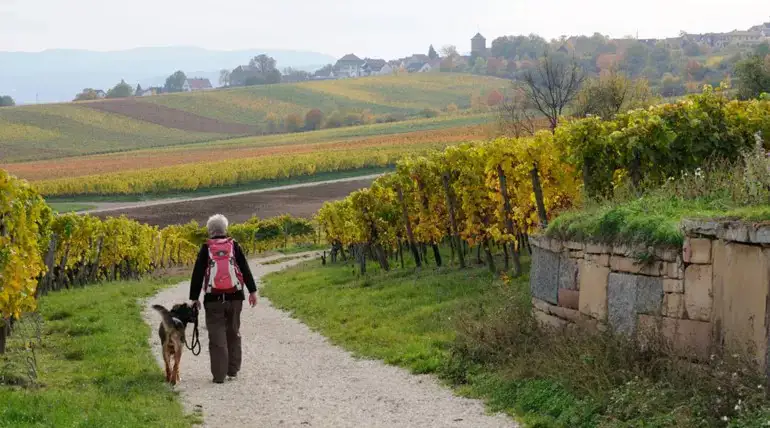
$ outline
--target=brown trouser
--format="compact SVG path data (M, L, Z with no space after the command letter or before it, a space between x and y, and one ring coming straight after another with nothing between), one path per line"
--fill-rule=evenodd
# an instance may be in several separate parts
M209 349L211 364L211 371L214 381L223 381L226 375L235 376L241 368L241 338L239 333L241 312L243 301L239 300L207 302L204 305L206 314L206 323L209 340Z

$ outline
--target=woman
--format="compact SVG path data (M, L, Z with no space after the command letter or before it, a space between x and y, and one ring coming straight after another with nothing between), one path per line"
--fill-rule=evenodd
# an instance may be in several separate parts
M204 292L204 306L206 314L206 326L208 331L211 371L214 383L223 383L226 375L234 379L241 367L241 338L239 332L241 311L244 298L244 286L249 292L249 303L253 308L257 302L256 285L244 254L237 242L227 235L228 221L222 214L216 214L207 220L207 229L209 238L200 250L192 274L189 297L192 305L197 305L201 291Z

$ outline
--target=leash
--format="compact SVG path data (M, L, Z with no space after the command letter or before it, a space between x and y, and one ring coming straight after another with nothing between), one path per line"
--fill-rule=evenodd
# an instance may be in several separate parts
M199 326L198 317L199 311L197 307L194 308L194 326L192 334L192 345L188 345L185 335L185 340L184 342L187 349L191 351L193 355L198 356L201 352L201 347L199 337L199 331L198 324Z

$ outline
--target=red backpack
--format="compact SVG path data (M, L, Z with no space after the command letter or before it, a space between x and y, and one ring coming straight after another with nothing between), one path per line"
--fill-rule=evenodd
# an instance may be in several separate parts
M209 255L209 264L206 274L205 287L206 293L220 294L236 292L243 289L244 282L242 274L236 263L234 252L234 244L232 238L221 238L219 239L209 239L207 243Z

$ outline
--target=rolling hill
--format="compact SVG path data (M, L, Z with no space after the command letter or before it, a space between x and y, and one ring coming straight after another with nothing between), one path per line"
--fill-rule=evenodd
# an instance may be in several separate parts
M484 97L493 90L505 90L509 83L504 79L458 74L431 73L263 86L112 100L6 108L0 110L0 163L8 163L79 156L171 146L262 134L266 129L265 117L271 114L281 120L294 113L303 117L308 110L317 108L327 115L334 112L359 114L367 110L374 117L397 116L401 118L419 116L425 108L441 110L453 103L462 109L470 107L472 97Z

